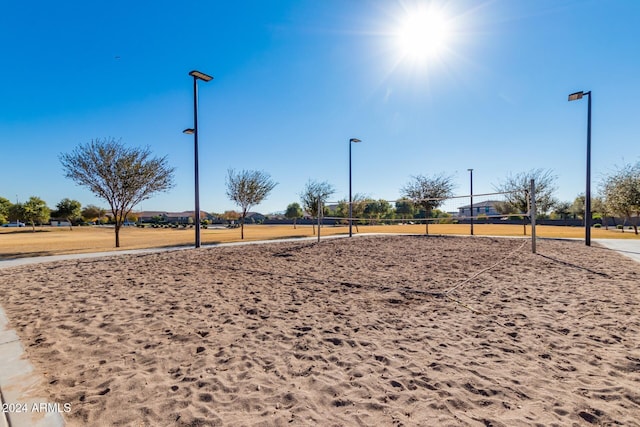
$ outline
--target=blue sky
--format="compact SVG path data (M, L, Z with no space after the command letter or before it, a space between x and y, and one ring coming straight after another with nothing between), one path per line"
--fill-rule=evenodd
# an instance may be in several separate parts
M488 192L509 174L537 168L552 169L558 177L558 199L571 200L584 191L587 100L567 103L567 94L582 90L593 91L593 186L617 165L640 160L637 137L640 130L640 54L640 1L600 1L524 0L464 1L264 0L237 2L210 1L4 2L0 16L1 61L0 74L0 196L22 201L35 194L52 206L65 197L106 207L106 203L64 177L58 156L94 138L116 137L131 146L146 146L176 167L176 188L142 203L143 210L193 210L193 137L181 133L193 125L191 69L214 75L215 80L199 85L201 209L218 212L235 208L224 194L227 169L265 169L279 184L265 202L254 209L265 213L283 210L298 197L308 178L332 183L336 189L335 200L348 197L348 140L354 136L364 142L353 146L353 190L376 198L395 199L412 175L452 174L459 195L468 194L468 168L474 168L474 192ZM417 60L400 47L397 35L407 18L427 9L439 11L446 25L446 35L437 54Z

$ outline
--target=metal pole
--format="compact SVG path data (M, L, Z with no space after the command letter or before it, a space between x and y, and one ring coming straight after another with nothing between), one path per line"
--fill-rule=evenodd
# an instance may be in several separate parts
M591 246L591 222L592 218L591 209L591 108L592 98L591 91L584 93L588 95L588 113L587 136L587 152L586 175L585 213L585 242L586 246Z
M320 243L320 239L321 231L320 232L321 226L321 222L322 206L322 202L320 196L318 199L318 215L317 213L318 220L317 218L318 224L318 230L317 239L318 243Z
M199 166L198 143L198 115L197 82L197 78L195 75L193 78L194 106L194 160L195 182L195 247L198 248L201 246L200 229L200 214L199 191Z
M352 237L352 140L349 140L349 237Z
M471 212L470 219L470 235L474 235L473 211L473 169L468 169L470 173L470 214Z
M531 178L530 185L530 219L532 231L531 230L532 240L532 253L536 254L536 203L535 198L536 200L535 189L535 181Z

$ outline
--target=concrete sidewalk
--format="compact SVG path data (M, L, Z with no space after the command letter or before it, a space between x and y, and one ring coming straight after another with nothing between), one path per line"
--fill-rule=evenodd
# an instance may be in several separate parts
M65 425L61 413L65 409L64 402L51 403L44 397L36 394L32 391L40 386L41 377L35 372L33 367L24 355L24 350L15 331L7 329L8 319L0 306L0 395L2 402L2 413L0 413L0 427L60 427Z
M171 247L167 248L158 248L131 250L113 251L89 253L58 255L33 257L28 257L5 260L0 260L0 268L7 268L16 266L36 264L44 263L67 260L90 259L94 258L107 257L122 255L140 254L162 252L173 250L179 250L188 249L191 247Z
M636 261L636 262L640 262L640 239L594 239L593 242L597 243L604 247L615 251L623 255Z

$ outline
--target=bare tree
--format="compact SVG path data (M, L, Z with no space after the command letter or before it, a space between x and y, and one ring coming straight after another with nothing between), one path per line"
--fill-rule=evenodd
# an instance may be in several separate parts
M152 158L150 148L134 148L123 145L120 141L111 138L102 140L96 139L87 144L80 145L71 153L61 154L60 159L66 177L72 179L76 184L86 186L97 196L107 201L114 216L115 226L115 246L120 247L119 231L122 225L133 207L157 193L166 191L173 187L173 176L174 168L168 166L166 157L158 158Z
M634 165L628 164L619 168L612 174L604 179L602 185L607 207L610 211L619 216L623 217L633 225L635 234L638 234L638 219L640 216L640 161Z
M556 190L555 182L557 178L551 170L538 169L534 169L527 172L522 172L515 175L509 174L504 181L494 186L496 191L505 193L506 202L503 206L510 213L524 214L529 210L530 187L531 178L535 181L536 211L544 214L550 211L557 202L553 196ZM523 223L524 235L526 235L526 217L523 215Z
M247 212L251 207L259 204L264 200L277 184L276 182L272 181L270 175L264 171L246 170L237 173L233 170L228 170L227 183L227 196L241 208L241 239L244 239L244 225Z
M425 211L425 223L426 227L425 232L429 235L428 227L429 219L433 210L439 207L443 203L444 199L452 197L454 186L452 177L442 174L429 177L420 175L412 177L413 181L410 182L401 189L402 196L411 200L417 206L421 208Z
M300 195L302 205L305 211L314 217L319 216L318 207L318 201L326 202L329 196L330 196L336 192L333 186L327 182L321 182L309 180L305 185L305 187ZM315 234L315 225L313 225L313 234Z

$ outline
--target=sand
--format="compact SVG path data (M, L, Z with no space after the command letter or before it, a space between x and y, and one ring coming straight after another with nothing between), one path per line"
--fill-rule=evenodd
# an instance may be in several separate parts
M64 415L69 426L99 425L396 426L640 425L640 265L609 250L566 241L539 240L537 256L530 253L529 242L517 239L400 236L327 240L318 245L305 242L204 249L51 263L0 270L1 303L26 348L28 357L45 378L42 391L54 402L71 404L71 412Z

